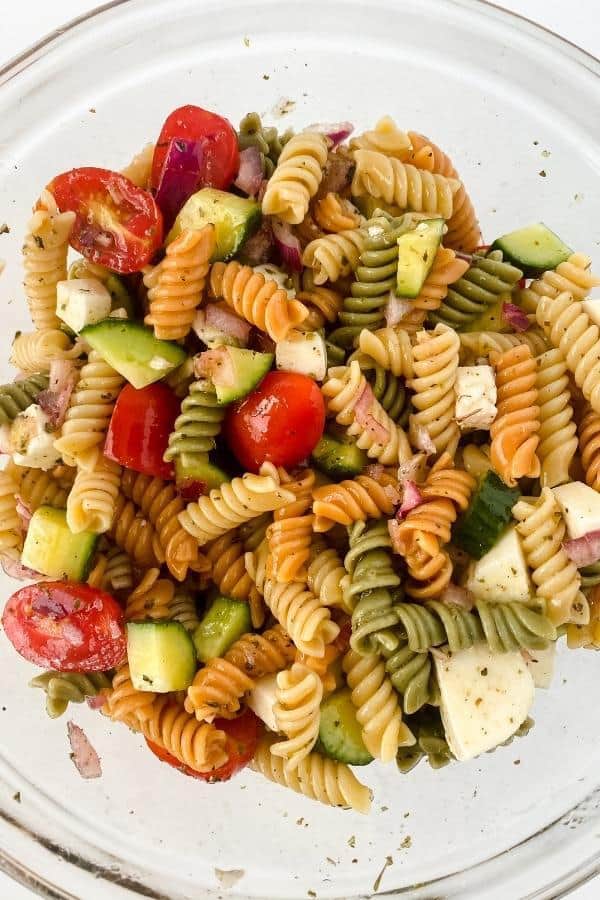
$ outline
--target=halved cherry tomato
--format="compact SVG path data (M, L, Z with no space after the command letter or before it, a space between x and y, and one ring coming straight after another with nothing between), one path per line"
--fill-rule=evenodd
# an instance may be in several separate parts
M110 594L83 584L55 581L29 585L15 592L9 599L4 610L2 622L6 634L17 651L25 658L36 665L62 672L79 671L105 671L118 665L125 659L126 641L123 612L119 604Z
M155 477L166 479L174 479L174 468L172 463L163 460L169 437L180 410L180 402L171 389L164 384L157 382L137 391L128 383L121 391L115 404L109 426L104 450L104 454L109 458L130 469Z
M264 461L287 467L294 466L308 457L322 436L325 419L325 406L321 392L317 384L307 376L295 373L269 372L258 387L243 400L229 409L225 422L224 432L231 450L245 469L256 472Z
M74 169L56 176L48 186L60 210L76 212L76 219L70 238L71 245L90 261L103 265L120 274L137 272L150 261L162 243L163 233L162 214L150 193L134 185L129 179L118 173L102 168L84 167Z
M194 105L187 105L176 109L165 120L155 147L151 177L151 186L155 191L159 184L163 165L170 141L178 138L199 141L203 141L203 171L199 180L198 188L203 186L225 189L230 185L237 173L239 166L239 154L237 136L231 124L223 117Z
M182 763L157 744L147 739L146 742L151 751L160 759L188 776L212 783L226 781L247 765L254 755L262 729L262 724L252 711L248 709L237 718L232 720L216 719L214 723L217 728L226 732L229 757L228 761L221 767L211 772L201 773Z

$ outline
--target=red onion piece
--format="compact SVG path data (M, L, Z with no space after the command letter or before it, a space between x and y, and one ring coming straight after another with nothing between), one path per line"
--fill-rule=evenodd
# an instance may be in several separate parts
M226 347L219 347L214 349L205 351L197 355L194 359L194 369L196 375L210 378L214 385L225 387L232 387L235 383L235 374L231 357Z
M427 455L435 455L436 451L435 445L432 440L428 430L425 426L417 425L414 430L414 443L418 449L422 451Z
M78 379L78 370L73 360L55 359L50 362L49 387L37 396L37 403L48 417L50 424L54 430L64 423L71 396Z
M155 197L157 204L162 212L166 231L171 227L179 211L189 197L201 187L204 171L205 156L204 152L205 141L172 138L169 143Z
M425 473L425 469L426 457L424 453L418 453L413 455L410 459L401 463L398 468L398 479L401 484L407 481L413 481L417 482L423 480Z
M239 153L239 168L237 176L234 182L235 186L251 197L257 196L263 180L263 166L260 152L257 147L250 146Z
M376 400L370 385L366 384L354 406L354 411L355 419L359 426L369 432L377 443L384 444L391 438L388 429L376 420L372 414L371 410Z
M246 344L250 333L251 325L243 319L232 312L226 304L216 303L210 303L205 308L205 318L206 324Z
M385 318L387 326L395 326L413 309L414 305L413 301L403 298L397 297L392 289L390 291L384 311Z
M5 574L10 577L22 581L38 581L53 580L53 579L23 565L19 559L15 559L6 554L0 554L0 564Z
M101 709L106 701L106 696L101 693L94 697L90 697L86 698L87 704L91 709L96 710Z
M530 326L530 322L526 313L519 307L511 303L503 303L501 315L503 320L510 324L516 332L525 332Z
M335 147L340 143L348 138L354 130L354 124L348 121L336 123L317 123L309 126L304 130L324 134L332 142L332 146Z
M278 252L283 266L291 271L301 272L303 267L301 246L299 240L292 232L289 226L275 219L272 223L272 226L275 246Z
M401 521L406 517L411 510L421 505L425 501L418 485L413 481L407 479L404 483L404 490L402 498L402 502L396 513L396 518Z
M469 591L465 588L454 584L451 581L439 597L440 602L449 605L459 606L464 609L469 610L473 609L473 600Z
M600 559L600 529L587 533L576 539L568 540L563 543L563 547L568 556L575 564L579 568L592 564Z
M99 778L102 774L100 758L82 729L71 721L67 721L67 730L72 752L71 757L80 775L85 779Z

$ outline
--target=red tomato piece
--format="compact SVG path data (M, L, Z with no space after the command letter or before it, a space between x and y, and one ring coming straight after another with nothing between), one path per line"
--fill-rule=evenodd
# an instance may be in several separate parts
M163 166L171 139L184 139L203 142L203 169L199 181L198 188L206 186L224 190L228 188L235 177L239 167L239 152L236 132L228 120L216 114L193 105L186 105L172 111L163 124L154 152L151 177L151 186L154 191L158 188Z
M216 719L214 724L217 728L226 732L229 757L228 762L218 769L211 772L201 773L181 762L170 754L161 746L147 739L146 742L151 751L162 761L167 763L182 773L191 777L211 783L226 781L247 765L254 755L262 729L262 725L260 721L251 710L247 709L237 718L232 720Z
M76 219L70 238L71 245L90 261L103 265L118 273L125 274L136 272L149 263L162 243L163 235L162 215L154 199L150 193L134 185L129 179L118 173L102 168L84 167L70 170L55 177L48 186L60 210L76 212Z
M120 393L115 404L108 430L104 452L106 456L122 465L141 473L164 479L174 479L174 468L172 463L163 460L170 434L173 430L175 420L180 410L180 401L169 387L158 381L138 391L127 383Z
M110 594L84 584L56 581L26 586L14 593L9 599L4 610L2 622L6 634L17 651L25 658L36 665L62 672L79 671L105 671L122 663L126 653L126 640L123 611L118 603Z
M277 465L292 467L308 457L322 436L325 419L325 405L319 386L308 376L295 373L269 372L259 386L241 401L230 408L225 420L224 432L231 450L245 469L256 473L264 461L270 461Z

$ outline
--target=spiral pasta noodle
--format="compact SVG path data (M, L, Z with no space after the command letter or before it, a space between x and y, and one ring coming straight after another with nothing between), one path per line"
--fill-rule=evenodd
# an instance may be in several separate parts
M51 506L57 508L65 508L68 495L68 489L63 487L53 473L39 469L18 466L10 460L5 470L17 484L17 492L29 510L33 512L41 506Z
M108 552L106 558L106 566L103 577L104 585L104 589L115 591L126 591L132 588L134 579L132 562L128 555L117 547L113 547Z
M342 651L337 643L327 644L323 657L308 656L296 650L295 661L300 663L318 676L322 684L324 695L335 691L337 684L335 673L331 671L332 664L340 657Z
M447 450L452 457L456 450L460 434L459 428L454 416L456 397L455 387L459 358L460 339L453 330L442 324L438 324L432 332L422 331L417 333L413 347L413 366L414 374L408 383L414 392L411 402L416 411L409 418L409 433L411 442L416 449L421 448L420 433L423 428L431 439L438 454Z
M313 215L318 226L326 233L336 233L358 227L362 221L362 217L351 203L334 192L329 192L323 197L319 198L314 201Z
M340 607L349 611L345 604L341 581L347 573L336 550L328 547L323 539L316 537L312 541L310 561L307 574L307 583L310 590L318 597L321 604L328 607Z
M409 158L412 148L411 140L408 134L397 127L393 119L389 115L378 120L374 129L365 132L351 139L350 144L351 149L363 149L375 151L406 162Z
M250 147L256 147L260 153L263 177L269 178L273 172L284 145L288 142L292 135L290 129L281 136L274 126L264 126L258 113L250 112L243 117L240 123L238 131L238 143L241 151Z
M0 426L9 424L21 412L35 402L40 392L48 388L48 378L42 374L37 374L9 384L0 385Z
M140 730L140 724L142 720L146 720L153 714L153 705L158 695L151 691L139 691L134 688L131 679L129 665L125 664L116 670L112 680L112 688L106 692L106 701L102 709L103 713L112 719L123 723L135 730Z
M188 632L193 633L200 621L198 616L193 589L184 583L176 586L173 598L170 605L170 614L172 619L181 623Z
M461 350L461 364L468 364L482 357L488 357L491 352L503 353L512 348L524 345L529 347L533 356L537 356L545 352L548 348L548 343L543 333L536 328L531 328L526 332L515 334L509 334L485 331L460 334Z
M81 370L79 382L72 395L60 436L55 442L55 447L69 465L75 465L87 471L92 471L100 455L116 399L124 382L123 377L104 361L97 351L91 349L87 361Z
M271 746L276 738L266 735L260 741L250 767L275 783L329 806L349 808L364 814L369 812L371 805L371 794L368 788L360 783L350 768L346 764L329 759L314 751L308 754L294 771L287 771L283 760L271 753Z
M446 298L449 292L449 286L457 283L467 272L469 265L465 260L457 257L454 250L441 246L436 253L433 265L418 295L412 304L415 310L425 310L429 312L437 310Z
M55 200L48 191L44 191L29 223L28 230L23 246L23 261L25 273L24 286L27 303L32 321L36 330L41 331L57 328L60 324L56 311L56 289L57 283L67 278L67 257L70 235L75 219L75 213L70 211L59 213Z
M148 291L149 313L144 320L146 324L154 327L155 336L160 339L177 340L185 337L191 329L196 309L200 305L211 258L215 248L215 230L213 225L207 225L199 230L186 230L167 246L165 258L156 266L145 273L144 283Z
M67 525L74 534L85 530L99 533L103 533L109 530L113 521L121 477L121 469L119 465L106 457L101 455L91 471L79 470L67 500Z
M149 717L139 720L139 729L147 739L160 746L182 763L201 773L213 771L226 763L228 758L226 732L217 729L214 725L198 722L194 716L187 713L183 706L167 695L158 695L149 709Z
M297 295L297 300L307 306L308 314L302 324L302 329L317 330L323 327L326 322L331 323L335 322L343 304L343 296L333 289L320 286L304 287Z
M302 324L308 315L308 308L297 299L289 299L287 291L271 279L266 279L264 275L250 267L234 261L228 263L216 262L210 269L210 292L213 297L222 298L245 320L265 332L276 342L285 339L289 332Z
M542 484L551 487L570 481L569 470L578 447L577 430L573 415L566 362L560 350L552 349L538 357L536 383L540 413L540 442L537 453L541 464L540 478Z
M7 470L1 470L0 475L0 513L1 517L0 534L0 553L14 558L18 557L23 545L23 530L22 523L16 508L16 495L19 488L17 482Z
M313 495L314 531L321 532L329 530L335 523L347 525L370 518L376 519L385 516L389 517L400 500L397 488L397 481L386 475L379 481L368 475L360 475L355 478L332 484L322 485L314 490Z
M96 697L101 691L110 689L112 680L104 673L67 673L51 671L47 671L30 679L29 686L43 689L46 695L46 712L50 718L60 717L67 709L70 703L83 703L87 698Z
M561 293L566 291L572 295L575 300L582 300L588 296L592 289L600 284L600 279L590 271L591 262L590 258L580 253L574 253L565 261L560 263L555 269L544 272L542 276L532 281L529 286L519 291L519 303L526 312L535 313L541 297L546 296L554 299Z
M211 568L211 577L221 593L234 599L247 601L250 608L252 623L254 627L260 627L264 620L264 611L262 599L253 582L246 570L245 561L245 550L235 531L229 531L206 546L206 556Z
M121 169L121 174L127 178L140 188L147 189L150 183L150 179L155 147L153 143L148 143L143 147L141 151L134 156L128 165Z
M125 616L127 621L161 620L170 619L172 615L172 606L175 590L173 583L167 579L159 577L161 571L155 567L146 571L143 578L127 598Z
M436 698L437 690L437 684L431 658L429 653L417 653L411 650L406 641L394 647L382 648L382 654L385 658L385 669L395 690L402 698L402 710L408 715L415 713L425 705L431 703Z
M356 359L370 386L376 399L385 411L395 423L405 427L408 422L409 409L408 398L404 380L394 375L377 364L371 357L360 351L356 351L346 360L349 364Z
M386 327L372 331L366 328L361 331L359 337L359 349L373 359L376 364L389 371L395 376L410 379L413 375L413 361L412 346L409 334L401 328L395 327Z
M294 581L307 582L307 563L309 559L313 528L313 515L311 509L315 475L311 469L303 470L296 478L284 477L281 473L281 482L294 496L294 501L276 510L273 516L273 523L267 528L267 533L270 555L269 560L270 574L277 582L286 583Z
M304 249L302 257L303 265L313 270L314 285L323 285L326 281L335 282L351 273L358 264L360 256L365 248L369 233L368 227L364 226L318 237L309 242Z
M323 169L327 161L328 149L327 139L321 134L305 131L291 138L280 153L275 169L268 182L262 203L262 210L264 215L276 215L289 224L298 224L304 219L309 207L310 200L317 192L323 176Z
M537 323L541 326L554 347L560 349L573 376L577 385L594 410L600 414L600 359L597 352L597 346L600 339L600 330L597 325L591 322L581 303L573 298L570 293L563 292L554 298L545 295L540 298L536 310Z
M208 380L199 380L191 383L189 390L181 405L181 411L175 422L173 431L169 437L168 447L164 455L165 462L181 459L184 469L193 465L194 461L199 461L211 450L215 448L215 439L219 434L226 410L224 406L219 406L214 388Z
M550 489L545 487L539 498L530 502L522 499L513 508L513 514L518 523L517 528L536 589L536 595L550 621L557 626L565 623L586 624L589 614L587 601L581 590L581 578L575 565L568 557L562 545L566 532L566 528L559 505Z
M277 676L276 701L273 708L278 730L286 735L287 739L271 744L271 753L284 759L284 768L287 772L296 770L303 759L307 757L313 748L319 735L320 713L320 706L323 696L323 685L320 677L306 666L296 661L291 668L280 672Z
M160 562L156 556L155 549L158 540L153 526L141 513L133 502L120 492L116 500L114 517L108 535L116 544L120 548L125 551L135 564L143 568L155 566Z
M581 454L581 461L585 474L585 479L588 485L600 492L600 415L589 408L579 425L579 446Z
M492 466L507 485L514 487L519 478L526 476L535 478L539 476L541 467L537 452L540 436L540 412L536 382L536 364L529 347L522 345L511 349L502 354L491 354L490 360L496 370L497 400L497 416L490 429Z
M328 416L334 415L337 423L346 427L348 435L355 438L358 447L367 451L368 456L377 460L384 465L392 465L410 458L411 452L407 437L402 428L394 423L373 395L365 418L357 420L355 408L359 401L368 396L365 392L369 390L365 377L361 372L359 363L355 360L348 366L335 367L329 370L327 380L322 387L322 392L326 400Z
M81 347L74 345L66 333L58 329L47 329L42 331L18 333L13 342L10 359L11 363L24 374L29 375L42 372L48 372L52 361L59 359L76 359L81 353Z

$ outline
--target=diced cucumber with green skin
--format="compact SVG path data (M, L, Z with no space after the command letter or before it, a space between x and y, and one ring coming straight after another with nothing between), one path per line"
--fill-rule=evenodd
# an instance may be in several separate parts
M323 701L320 710L319 740L322 750L327 756L350 765L366 765L374 760L365 746L362 737L362 729L356 718L356 710L351 698L351 693L348 688L344 688L332 694Z
M351 478L359 474L369 461L366 452L358 448L354 442L339 440L328 434L324 434L312 452L312 460L317 467L335 480L341 480L345 478Z
M109 272L104 276L99 276L90 272L85 260L79 259L73 262L70 267L68 273L68 280L74 279L91 277L95 277L104 284L111 296L112 305L111 307L112 311L119 309L125 309L128 318L135 318L135 305L128 291L123 282L116 274Z
M127 656L132 684L136 690L163 693L184 690L192 683L196 672L197 664L194 643L181 622L156 620L154 621L131 622L127 624Z
M251 629L251 620L248 602L233 599L228 597L218 596L207 611L194 633L193 638L198 659L204 663L213 658L222 656L236 640Z
M227 381L231 373L232 384L228 385L218 384L219 378L217 373L213 380L218 402L224 405L243 398L257 386L271 368L274 360L274 354L232 347L223 347L226 357L222 364L227 370Z
M482 315L462 326L460 331L467 332L491 331L498 333L506 333L512 330L510 324L502 317L502 308L504 304L512 302L512 298L510 294L506 294L500 296L497 302L486 308Z
M414 298L418 296L433 265L437 251L440 246L445 227L443 219L438 218L420 221L413 230L406 232L398 237L398 265L396 294L401 297Z
M190 483L205 485L205 490L200 491L207 494L212 488L217 488L222 484L231 480L230 476L222 469L207 458L201 458L200 455L183 453L175 458L176 483L181 486Z
M518 488L508 488L494 471L489 470L483 477L471 500L469 507L458 522L454 534L454 540L458 547L465 551L473 558L478 560L491 550L498 540L512 517L511 511L520 494Z
M527 277L534 277L548 270L552 270L570 257L573 251L553 232L542 223L537 223L501 236L493 242L492 248L501 250L505 260L521 268Z
M74 581L85 581L89 573L99 535L86 531L75 534L70 531L66 519L66 510L41 505L34 513L30 521L21 558L22 564L46 576Z
M212 188L203 188L188 199L178 214L174 224L166 239L168 245L186 229L199 230L208 224L213 224L215 228L216 247L211 261L220 261L229 259L236 253L244 241L260 227L262 215L260 205L256 201Z
M85 327L80 334L101 357L138 390L164 377L183 363L187 355L185 350L176 343L156 338L152 329L135 322L119 319L108 318L98 323Z

